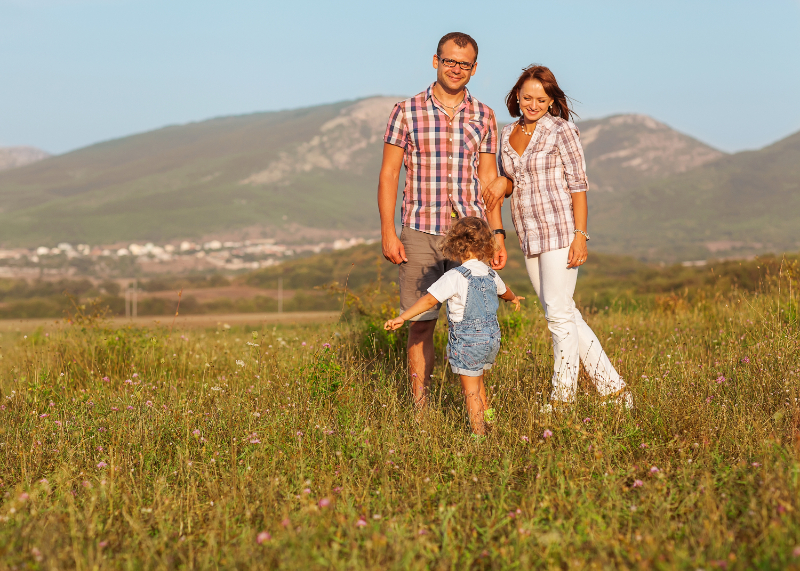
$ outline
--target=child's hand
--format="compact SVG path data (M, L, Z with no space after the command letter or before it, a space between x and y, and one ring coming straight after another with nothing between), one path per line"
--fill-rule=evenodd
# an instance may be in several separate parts
M405 320L399 317L387 321L384 326L384 330L390 331L395 330L399 328L404 324Z
M520 309L520 302L526 298L524 297L519 297L515 295L514 298L509 302L515 305L515 307L514 311L519 311Z

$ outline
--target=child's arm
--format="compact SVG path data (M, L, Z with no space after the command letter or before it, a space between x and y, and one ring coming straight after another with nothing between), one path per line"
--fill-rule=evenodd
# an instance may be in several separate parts
M519 311L520 307L520 302L526 298L522 297L517 297L510 288L507 287L506 292L499 296L499 297L504 300L515 304L515 311Z
M411 308L402 313L399 317L387 321L384 326L384 330L394 330L400 328L404 322L430 309L440 302L432 295L428 293L413 304Z

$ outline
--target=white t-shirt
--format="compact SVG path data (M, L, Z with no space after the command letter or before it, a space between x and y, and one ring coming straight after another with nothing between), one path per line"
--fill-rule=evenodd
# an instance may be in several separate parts
M440 303L446 300L450 319L454 322L461 322L463 319L468 288L468 280L455 269L450 269L428 289L428 293L434 296ZM475 276L484 276L489 274L489 266L476 259L472 259L461 264ZM501 278L495 273L494 281L497 287L497 295L503 295L507 289Z

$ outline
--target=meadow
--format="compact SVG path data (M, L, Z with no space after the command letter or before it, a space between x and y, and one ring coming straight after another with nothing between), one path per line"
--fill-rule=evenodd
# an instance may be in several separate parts
M421 416L410 405L403 354L405 330L387 334L380 327L394 306L390 296L350 295L336 326L286 325L178 331L167 328L112 328L87 305L57 328L0 336L0 566L12 569L800 569L800 336L798 332L798 264L789 260L749 289L737 287L671 294L640 304L611 295L603 303L584 304L585 315L633 391L635 408L627 410L604 404L584 377L575 407L550 415L542 413L552 371L549 336L538 304L531 298L521 313L500 313L504 347L487 384L498 419L485 442L471 440L457 381L442 362L447 331L441 323L436 335L438 360L432 383L432 406Z

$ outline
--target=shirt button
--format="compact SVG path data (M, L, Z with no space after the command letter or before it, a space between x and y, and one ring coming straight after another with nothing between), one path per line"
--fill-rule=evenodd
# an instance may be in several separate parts
M447 175L450 177L452 177L452 174Z

